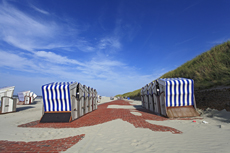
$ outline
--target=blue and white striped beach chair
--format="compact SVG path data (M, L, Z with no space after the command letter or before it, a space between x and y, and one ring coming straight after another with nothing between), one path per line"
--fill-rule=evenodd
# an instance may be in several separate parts
M40 121L41 122L69 122L78 118L83 115L83 109L84 111L83 105L84 101L83 96L83 88L81 84L76 82L56 82L48 84L42 86L43 106L43 116Z
M160 114L171 118L178 117L186 117L199 116L199 114L195 111L196 107L194 91L194 82L192 79L180 78L162 78L164 79L159 79L154 83L153 88L153 94L155 97L153 98L154 102L155 111Z

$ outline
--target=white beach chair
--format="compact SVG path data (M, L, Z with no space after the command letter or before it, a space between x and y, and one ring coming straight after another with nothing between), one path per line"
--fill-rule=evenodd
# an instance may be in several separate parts
M34 93L29 91L24 91L22 92L18 92L18 96L19 102L18 104L28 105L34 102L34 99L38 96Z
M144 97L144 87L142 87L141 90L141 97L142 107L145 108Z
M161 104L160 106L159 93L159 86L157 81L156 80L153 84L152 88L151 86L152 90L151 89L153 98L152 101L153 99L154 112L158 114L161 114L161 106L160 108Z
M94 110L98 109L97 108L97 92L95 88L94 90Z
M153 82L151 82L148 86L148 98L149 108L148 109L153 112L154 110L153 98L153 94L152 90Z
M24 91L22 92L18 92L18 95L19 103L24 104L25 102L25 96L28 95L26 94L31 92L29 91Z
M147 83L143 90L144 94L144 102L145 106L144 107L145 109L149 109L149 103L148 90L148 85Z
M101 96L99 95L97 95L97 102L100 103L101 101Z
M84 114L86 114L90 111L88 111L89 109L88 96L88 87L85 85L83 85L84 91Z
M93 112L94 108L94 90L95 89L91 88L92 101L92 106L91 104L92 110Z
M5 113L14 112L16 111L16 107L17 99L15 98L13 98L14 86L10 86L12 87L6 87L0 88L0 113Z
M89 112L92 112L93 108L92 110L92 98L93 100L92 95L92 90L89 86L88 88L88 100L89 108Z
M84 108L85 110L84 103L84 88L83 87L79 82L77 88L78 89L79 99L79 117L80 117L84 115Z

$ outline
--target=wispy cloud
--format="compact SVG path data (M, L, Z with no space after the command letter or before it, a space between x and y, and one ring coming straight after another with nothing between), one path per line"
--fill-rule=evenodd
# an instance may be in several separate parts
M52 52L41 51L37 51L36 53L35 51L35 56L43 58L43 60L46 60L48 62L60 64L74 64L84 66L84 64L74 59L68 59L67 57L63 56L61 56Z
M5 3L0 4L0 24L2 28L0 30L1 40L6 42L11 45L24 50L31 51L38 49L47 49L63 47L67 48L70 47L77 47L75 42L78 32L77 30L72 27L69 27L69 23L58 24L51 16L50 20L46 20L38 18L27 13L25 13L17 9L10 5L5 2ZM67 41L67 38L71 39L73 41ZM32 8L36 8L35 6Z
M27 57L23 57L16 54L3 51L0 51L0 67L4 67L15 70L19 71L30 72L36 72L34 71L38 70L38 66L31 60L27 59Z
M121 43L120 43L118 38L111 37L109 38L104 38L100 40L98 47L100 49L106 49L111 48L120 49L121 45Z
M31 4L31 7L35 10L43 14L48 15L49 15L49 12L43 10L38 8Z
M194 38L187 39L183 41L179 42L175 44L176 46L179 45L186 43L196 38L197 37L192 37Z
M9 53L4 51L0 51L0 68L7 68L10 70L15 70L23 72L28 72L32 75L43 77L55 78L55 80L63 80L78 81L84 84L93 86L98 88L98 90L111 95L115 92L119 93L122 92L127 92L133 89L138 89L144 84L153 80L153 75L141 75L136 72L131 68L124 63L114 60L108 58L104 58L100 59L94 58L89 61L85 61L82 63L76 60L71 59L67 57L63 57L57 54L50 52L40 51L33 54L27 56L23 55L18 55L14 53ZM110 85L113 90L107 91ZM106 88L102 88L107 85L107 90ZM138 77L138 81L136 80Z
M221 38L211 41L207 42L213 45L215 45L223 43L230 40L230 38L228 37L223 37L225 38Z
M148 82L152 81L152 75L141 75L133 68L121 61L113 55L122 50L122 33L120 20L114 28L110 33L99 35L97 40L92 41L91 38L79 36L81 31L81 26L78 26L70 20L61 21L61 19L54 20L52 14L32 5L31 7L40 13L47 15L47 19L41 19L24 12L6 3L0 3L0 43L2 42L6 43L15 48L15 50L9 49L4 50L4 48L0 50L0 68L10 72L14 71L10 78L27 78L19 75L22 73L28 76L36 76L42 80L65 81L78 81L84 84L93 86L97 88L105 94L124 93L140 87ZM0 84L5 82L0 80ZM132 35L129 39L133 39ZM115 53L111 55L110 53Z
M88 41L79 39L76 41L76 47L80 50L84 52L91 52L95 51L95 47L92 46Z
M183 13L193 7L201 3L203 0L201 0L196 3L190 5L181 11L180 13Z
M32 50L48 44L51 42L46 43L47 39L53 36L54 36L55 31L59 29L58 28L55 24L49 23L42 23L42 21L39 21L20 11L9 5L0 4L0 22L2 29L0 32L3 41L22 49L31 51Z

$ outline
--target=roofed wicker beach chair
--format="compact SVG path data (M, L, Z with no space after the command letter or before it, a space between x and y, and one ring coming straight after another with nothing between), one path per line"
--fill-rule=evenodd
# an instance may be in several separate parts
M70 122L84 115L89 112L90 112L90 106L91 108L89 101L93 99L88 97L92 90L89 91L90 88L86 86L82 86L80 83L76 82L55 82L53 83L47 84L42 86L43 106L43 115L40 121L40 122L44 123L49 122Z
M154 112L170 118L187 117L192 117L199 116L199 114L196 110L196 106L194 90L194 82L192 79L182 78L162 78L164 79L159 79L155 81L152 87L153 96L152 101L153 99L153 108Z
M16 111L16 107L17 99L12 97L14 96L13 95L15 86L11 86L9 87L4 87L0 88L0 113L5 113L14 112Z

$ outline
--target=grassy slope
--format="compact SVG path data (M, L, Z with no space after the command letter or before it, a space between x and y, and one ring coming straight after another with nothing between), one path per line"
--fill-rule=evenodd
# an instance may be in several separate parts
M181 77L193 79L195 82L195 89L207 89L211 87L226 85L230 85L230 41L229 41L220 45L214 46L211 50L204 53L187 62L176 69L167 73L160 77L161 78L168 78ZM142 89L138 89L138 90L120 95L119 96L135 97L140 95L140 90Z
M135 97L140 96L140 93L141 89L138 89L132 92L129 92L124 94L116 95L116 97L121 97L119 96L124 97L128 97L132 98Z

